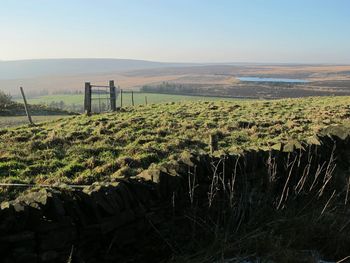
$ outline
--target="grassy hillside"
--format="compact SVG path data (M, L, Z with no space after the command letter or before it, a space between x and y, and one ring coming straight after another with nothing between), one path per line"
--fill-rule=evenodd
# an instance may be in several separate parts
M331 125L342 124L350 124L350 97L327 97L321 98L295 99L271 101L193 102L158 104L126 108L121 112L103 114L90 117L82 116L74 116L29 128L23 127L8 129L0 129L0 177L2 182L52 183L61 182L79 184L87 184L99 180L107 181L124 176L136 175L150 165L176 159L187 151L201 153L209 151L209 135L218 138L218 149L215 153L238 153L244 150L271 149L280 149L282 143L286 143L285 149L296 147L301 147L300 143L305 142L317 143L316 133Z
M203 100L212 101L223 100L223 98L217 97L190 96L180 95L162 94L135 92L134 95L134 101L135 105L140 105L145 104L145 97L147 97L148 104L157 103L177 102L184 101L194 101ZM56 95L52 95L42 96L34 98L28 99L28 102L32 104L40 104L49 105L53 103L59 103L62 101L64 104L65 109L72 110L82 111L83 104L84 100L84 94L58 94ZM132 102L131 93L123 93L123 106L131 106ZM120 96L117 100L117 105L120 106ZM228 98L224 100L233 100ZM106 102L106 100L102 100L102 102ZM97 103L97 101L93 101L93 103ZM20 102L20 99L16 100Z

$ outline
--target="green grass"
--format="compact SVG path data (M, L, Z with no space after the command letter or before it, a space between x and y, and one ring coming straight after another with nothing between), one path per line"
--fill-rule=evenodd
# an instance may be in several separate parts
M219 97L210 97L194 96L176 95L164 94L146 93L142 93L134 92L134 101L135 105L140 105L145 104L145 97L147 97L147 101L149 104L156 103L176 102L185 101L197 101L201 100L212 101L224 100ZM84 99L84 94L73 94L71 95L54 95L44 96L33 98L28 99L28 103L33 104L49 104L52 102L58 102L63 101L67 105L73 105L71 104L79 105L83 105ZM131 93L123 93L123 106L132 106ZM117 101L117 105L120 106L120 95ZM93 96L98 97L97 94ZM228 98L227 100L233 100Z
M179 102L143 105L135 107L127 107L121 112L109 113L90 116L73 116L34 127L23 127L0 129L0 181L5 182L51 183L60 182L79 184L88 184L97 180L109 181L120 177L136 175L151 165L178 159L184 152L209 153L209 135L215 135L218 139L219 150L214 154L229 153L237 153L248 150L279 148L281 143L300 146L303 142L316 142L315 135L329 126L338 124L350 125L350 97L323 97L321 98L291 99L272 101L213 101Z
M53 95L41 96L33 98L29 98L27 99L28 103L33 104L48 104L51 102L57 102L64 101L64 102L69 105L74 104L80 105L78 104L83 104L84 100L84 95L82 94L69 94L64 95ZM21 102L21 99L17 99L18 102Z
M5 128L28 124L28 120L26 116L0 116L0 128ZM34 123L40 123L60 119L68 116L66 115L48 115L44 116L32 116L32 119Z

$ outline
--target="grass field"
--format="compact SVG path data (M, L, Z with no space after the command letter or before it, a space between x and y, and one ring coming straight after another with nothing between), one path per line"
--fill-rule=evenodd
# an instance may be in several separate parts
M134 95L134 101L135 105L144 105L147 97L147 103L151 104L169 102L194 101L200 101L204 100L208 101L229 100L234 100L229 98L212 97L192 96L173 95L165 94L144 93L140 93L136 92ZM73 110L69 107L73 105L83 107L84 96L83 94L73 94L69 95L55 95L43 96L35 98L28 99L28 104L39 105L48 105L52 102L58 103L62 100L69 110ZM12 127L20 125L27 124L28 122L26 116L0 116L0 128ZM48 115L37 116L33 116L33 121L37 123L59 119L65 116L61 115L57 116L52 116ZM132 106L131 93L123 93L123 106ZM120 96L117 101L117 106L120 106ZM18 99L15 101L22 103L22 99Z
M0 128L6 128L11 127L28 124L28 120L26 116L0 116ZM32 116L32 118L33 122L37 124L39 123L46 122L54 120L62 119L63 118L68 117L68 115L48 115L44 116Z
M141 93L135 92L134 95L134 101L135 105L140 105L145 104L145 97L147 97L148 104L157 103L171 102L190 101L195 101L204 100L208 101L229 100L234 100L229 98L212 97L192 96L177 95L163 94L145 93ZM79 105L83 105L84 99L84 94L70 94L68 95L54 95L44 96L33 98L28 99L28 103L33 104L49 104L52 102L58 102L63 101L67 105L73 105L71 104ZM123 93L123 106L128 106L132 105L131 93ZM120 106L120 95L117 100L117 106ZM98 96L94 94L95 98Z
M24 127L0 129L0 177L2 182L18 182L47 183L62 182L80 184L92 183L97 180L112 180L119 177L135 175L147 168L153 163L154 165L171 160L175 160L187 152L209 153L209 136L215 136L218 140L218 151L214 154L229 153L237 153L247 150L258 150L281 149L281 142L288 148L301 147L304 142L317 143L316 134L331 125L349 125L350 107L350 97L327 97L323 98L294 99L270 101L225 101L176 102L124 108L121 112L101 114L88 117L83 115L74 116L29 128Z

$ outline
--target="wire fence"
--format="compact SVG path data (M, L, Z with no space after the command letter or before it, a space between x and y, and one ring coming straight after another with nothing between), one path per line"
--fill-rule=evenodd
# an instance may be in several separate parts
M110 101L111 101L110 87L109 86L105 86L91 85L91 108L92 112L96 113L107 112L105 111L110 111L112 110Z
M93 112L94 113L99 113L109 111L116 111L116 101L118 94L116 87L114 85L114 81L110 80L108 86L102 85L93 85L89 82L85 82L85 90L84 109L85 113L89 115Z

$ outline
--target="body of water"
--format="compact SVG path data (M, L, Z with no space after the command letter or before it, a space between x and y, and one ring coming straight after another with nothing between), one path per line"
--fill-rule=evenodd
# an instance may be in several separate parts
M241 81L252 82L275 82L292 83L305 83L309 82L307 80L297 79L279 78L270 78L252 77L239 77L237 78Z

